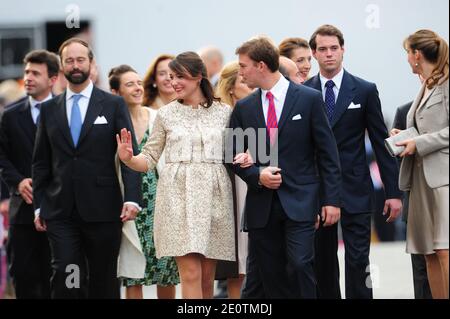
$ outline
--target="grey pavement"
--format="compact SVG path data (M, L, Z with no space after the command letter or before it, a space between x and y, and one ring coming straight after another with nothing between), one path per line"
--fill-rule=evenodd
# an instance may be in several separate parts
M414 298L412 275L412 271L410 259L410 255L405 252L405 242L394 242L390 243L372 243L371 248L370 256L373 290L375 299L410 299ZM341 290L344 298L345 295L344 282L344 248L340 244L338 253L339 257L341 277ZM144 287L144 298L149 299L156 299L156 286ZM177 298L181 298L181 288L179 284L177 287Z

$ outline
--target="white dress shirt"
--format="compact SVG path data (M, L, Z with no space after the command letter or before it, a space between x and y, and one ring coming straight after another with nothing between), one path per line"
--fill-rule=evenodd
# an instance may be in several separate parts
M79 93L75 93L71 91L69 87L67 87L66 96L66 112L69 125L70 127L70 121L72 108L74 100L73 97L75 95L81 95L81 96L78 102L79 107L81 115L81 122L84 123L85 115L86 117L87 110L92 93L93 89L93 84L90 80L88 85L84 90Z
M335 98L335 104L337 101L339 93L342 83L344 72L344 68L342 68L340 72L337 74L331 79L329 79L320 74L321 89L322 89L323 100L325 101L326 88L325 85L327 81L331 80L333 81L335 85L333 88L333 90Z
M274 98L275 110L277 118L277 122L278 124L282 112L290 82L286 78L281 76L278 82L269 90L261 90L261 96L264 115L265 123L267 123L267 117L269 105L269 101L266 95L269 91L273 94Z
M48 93L50 94L45 98L43 100L39 101L30 96L29 95L29 100L31 112L31 115L34 123L36 124L37 120L38 117L40 113L40 108L39 110L36 106L37 104L41 104L53 98L52 93Z

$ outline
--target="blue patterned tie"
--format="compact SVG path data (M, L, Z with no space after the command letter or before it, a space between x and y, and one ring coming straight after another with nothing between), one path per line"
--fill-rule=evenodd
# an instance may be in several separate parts
M39 113L36 119L36 126L38 126L40 121L40 117L41 103L37 103L35 106L35 108L39 110Z
M335 107L335 95L333 89L334 85L335 87L334 81L330 80L326 82L325 86L326 88L325 97L326 111L329 122L331 123Z
M82 125L80 108L79 107L78 102L81 97L81 95L77 94L78 95L73 95L73 102L70 120L70 129L73 141L75 146L77 146L81 130Z

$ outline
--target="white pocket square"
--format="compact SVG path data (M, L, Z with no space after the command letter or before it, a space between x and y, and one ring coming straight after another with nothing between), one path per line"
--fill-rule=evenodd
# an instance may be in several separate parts
M292 119L292 120L296 121L294 120L300 120L302 118L300 114L295 115Z
M98 116L94 122L93 124L108 124L108 123L105 117L103 116Z
M353 102L349 105L348 109L357 109L361 108L361 105L360 104L356 104L356 106Z

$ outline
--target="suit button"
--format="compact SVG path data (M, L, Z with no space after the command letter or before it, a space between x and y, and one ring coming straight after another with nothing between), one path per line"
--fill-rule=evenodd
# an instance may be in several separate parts
M74 157L73 160L75 161L79 158L76 157Z

